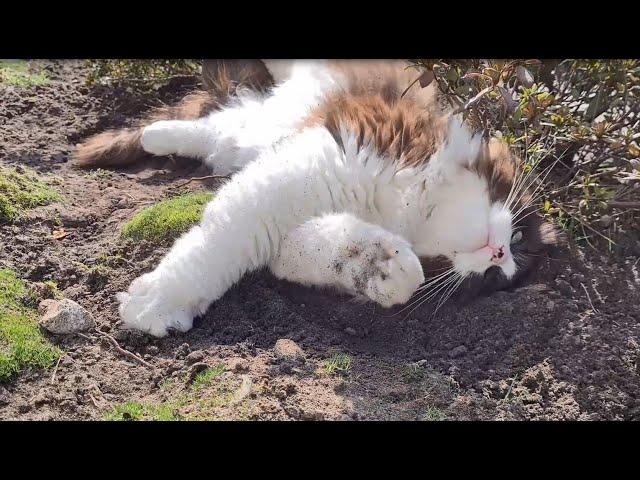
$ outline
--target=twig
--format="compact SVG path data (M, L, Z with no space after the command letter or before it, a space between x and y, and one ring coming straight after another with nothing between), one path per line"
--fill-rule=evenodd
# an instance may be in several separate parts
M54 369L50 382L52 384L54 383L57 371L62 358L65 355L61 355L58 360L54 368Z
M110 335L100 331L96 330L98 334L108 339L116 349L117 351L126 356L151 369L156 369L153 365L147 362L135 354L121 347L117 341Z
M611 201L607 203L610 207L625 208L640 208L640 201Z
M198 177L194 177L185 182L184 182L173 187L171 188L179 188L184 186L192 182L193 181L200 181L208 179L228 179L232 178L228 175L206 175L208 176Z
M494 89L493 85L484 89L461 106L454 110L452 114L459 114L473 106L480 101L482 97Z
M580 283L586 294L589 301L590 305L592 309L595 313L599 313L597 309L594 306L591 299L587 289L586 289L585 285L582 282Z
M503 401L506 401L508 398L512 390L514 384L517 379L517 375L515 375L512 381L504 398L503 397Z
M89 393L90 394L88 394L94 406L99 410L100 410L100 408L96 400L93 396L93 395Z
M565 212L568 216L572 218L582 225L582 226L587 228L603 238L614 245L618 246L618 244L600 232L596 230L588 224L584 222L579 218L575 216L570 213L564 208L561 207L563 206L559 206L560 209Z

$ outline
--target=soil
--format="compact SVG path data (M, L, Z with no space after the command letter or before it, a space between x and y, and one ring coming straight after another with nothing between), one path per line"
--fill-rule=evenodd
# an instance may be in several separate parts
M120 351L98 331L82 336L48 336L66 352L55 369L27 372L0 386L0 419L102 419L115 406L127 401L160 402L167 397L166 379L172 379L178 390L193 377L193 370L224 363L228 370L223 376L231 386L248 384L242 404L232 402L216 408L213 417L229 419L366 420L478 419L485 420L640 420L640 263L637 255L604 256L591 249L567 248L545 261L523 287L466 302L450 301L433 316L433 306L424 306L405 318L370 304L358 304L345 297L276 280L265 271L248 275L196 321L192 331L158 339L120 328L114 296L140 274L153 268L170 246L121 240L120 228L136 211L180 191L216 188L216 181L191 183L178 188L187 178L208 174L198 163L164 158L130 170L106 173L75 170L67 161L75 143L95 132L130 124L153 104L173 102L198 84L196 79L181 79L150 95L127 88L86 87L87 68L79 61L41 62L52 80L49 84L26 89L0 85L0 159L4 165L29 165L60 188L64 200L31 211L17 223L0 225L0 268L12 268L30 282L56 281L61 294L82 304L96 319L99 331L111 335L123 349L143 357L145 365ZM338 351L351 356L351 369L329 375L320 371L325 361ZM63 228L68 235L55 239L52 232ZM297 354L289 356L282 352L282 344Z

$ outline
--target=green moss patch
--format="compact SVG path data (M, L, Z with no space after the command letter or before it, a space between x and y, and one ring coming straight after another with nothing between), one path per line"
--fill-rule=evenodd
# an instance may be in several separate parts
M26 287L13 271L0 268L0 382L8 381L22 370L32 368L44 368L52 366L60 356L61 351L49 343L41 333L36 320L38 314L34 309L26 307L21 300L26 294Z
M159 404L145 403L134 401L128 401L113 408L105 417L106 420L121 421L140 421L144 420L151 421L173 421L182 419L174 407L168 404Z
M6 84L26 88L38 85L44 85L50 81L45 72L32 73L31 71L29 62L24 60L0 60L0 84Z
M59 194L54 188L39 180L34 172L23 167L16 168L0 167L0 221L14 221L21 215L23 211L38 206L47 204L59 199Z
M208 368L201 372L196 375L193 382L192 388L199 390L211 384L213 380L220 376L224 373L226 368L224 364L220 364L212 368Z
M200 220L206 204L214 197L211 193L189 193L172 199L163 201L150 207L146 208L132 218L124 227L122 233L124 237L140 240L160 241L169 238L174 238L183 233Z
M115 406L103 417L107 420L118 421L160 421L183 420L216 420L231 419L242 420L247 419L251 401L247 398L238 398L238 393L244 387L244 381L229 372L224 364L218 364L204 370L194 377L193 381L190 385L178 382L173 379L167 379L160 384L160 389L163 393L164 401L148 401L129 400Z

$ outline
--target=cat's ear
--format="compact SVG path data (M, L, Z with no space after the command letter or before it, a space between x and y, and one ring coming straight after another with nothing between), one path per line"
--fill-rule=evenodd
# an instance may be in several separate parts
M477 160L481 152L482 144L482 139L481 135L474 135L463 122L460 116L451 115L448 120L446 135L442 145L430 161L446 178L454 176L460 168L469 168L473 166Z

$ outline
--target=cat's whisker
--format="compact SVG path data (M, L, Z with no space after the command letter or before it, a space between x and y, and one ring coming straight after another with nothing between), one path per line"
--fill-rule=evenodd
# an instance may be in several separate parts
M514 181L512 183L511 188L507 197L504 204L504 209L508 210L510 206L518 184L520 180L524 175L524 168L519 168L516 164L515 169Z
M559 160L559 157L556 161L541 171L522 188L520 193L515 202L516 206L524 197L533 184L538 181L541 176L544 175L544 178L540 182L534 191L535 192L537 191L546 179L547 177ZM532 169L530 173L534 171Z
M538 211L538 209L534 207L539 207L543 204L538 202L533 202L537 199L532 199L521 206L519 210L515 212L512 216L512 221L515 225L515 223L521 213L530 208L535 208L535 211Z
M568 150L567 147L560 155L556 156L556 160L540 172L527 186L522 192L516 203L520 202L522 198L526 195L527 191L540 177L540 176L544 174L544 177L539 181L537 186L534 190L531 195L533 196L539 189L543 188L544 183L549 175L555 167L561 160L564 155ZM544 159L539 159L538 163L543 160Z
M434 290L430 290L425 292L422 291L414 293L411 298L414 301L412 301L406 305L400 310L389 316L392 317L398 315L422 300L426 297L429 297ZM441 280L445 286L452 279L450 278L446 279ZM441 286L436 286L432 288L439 290ZM418 298L414 298L415 294L419 294Z
M452 266L447 271L433 278L428 282L419 287L412 295L410 299L408 304L406 305L400 310L389 316L390 317L396 316L412 306L417 302L423 299L425 295L429 295L430 291L424 292L425 289L429 287L436 288L435 285L440 282L446 282L449 280L445 277L456 271Z
M426 302L433 298L438 293L449 286L451 284L456 281L456 280L460 274L456 271L456 275L449 278L442 284L435 289L427 293L422 297L418 300L418 304L413 307L402 320L405 320L418 308ZM407 307L397 313L400 313L410 307Z
M454 270L454 268L449 268L448 270L443 273L438 275L438 276L430 278L427 282L423 283L417 290L418 291L424 290L425 289L441 280L445 277L451 274Z
M441 297L432 315L433 317L459 287L467 277L467 275L461 275L457 282L454 283Z
M523 220L533 214L535 214L539 212L536 210L531 210L533 211L529 212L523 216L516 220L518 221L514 222L514 226L518 224Z

